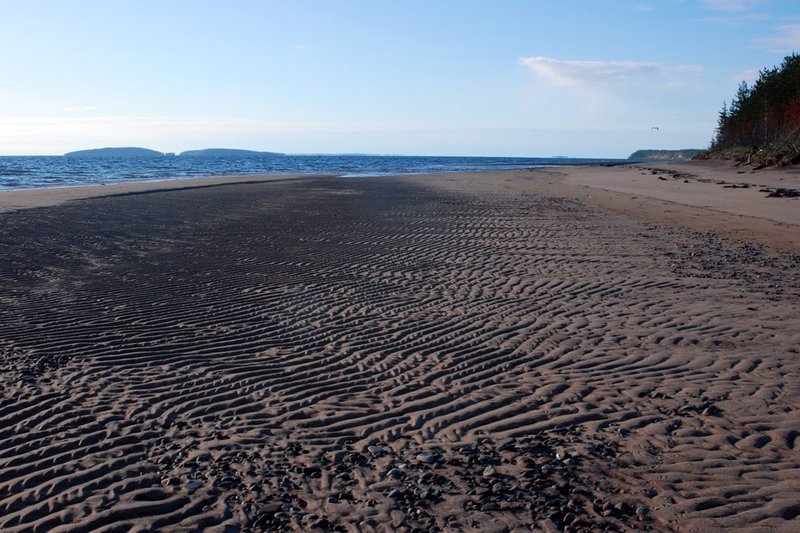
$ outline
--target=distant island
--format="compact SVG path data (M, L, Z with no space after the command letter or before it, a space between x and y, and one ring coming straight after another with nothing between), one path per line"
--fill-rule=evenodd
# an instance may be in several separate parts
M186 156L195 157L240 157L263 156L274 156L285 155L280 153L272 152L257 151L237 149L213 148L208 149L185 151L179 154L182 157Z
M129 157L164 157L164 153L144 148L134 147L107 147L105 148L82 150L66 153L64 157L91 158Z
M91 149L75 151L64 154L65 157L80 158L116 158L157 157L176 156L170 152L169 154L145 148L137 147L107 147L105 148ZM258 151L235 149L211 148L210 149L194 150L182 152L179 157L242 157L265 156L279 156L284 154L273 152Z
M700 149L663 150L651 149L637 150L628 157L629 160L642 161L681 161L690 160L696 156L704 152L704 150Z

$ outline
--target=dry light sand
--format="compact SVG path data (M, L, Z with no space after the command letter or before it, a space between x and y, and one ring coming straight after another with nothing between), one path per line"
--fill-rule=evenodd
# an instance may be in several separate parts
M719 529L798 531L800 521L800 198L768 198L760 189L799 188L793 172L748 172L713 165L603 167L366 179L322 177L239 178L136 186L136 190L93 188L0 195L0 495L1 531L592 531L711 531Z

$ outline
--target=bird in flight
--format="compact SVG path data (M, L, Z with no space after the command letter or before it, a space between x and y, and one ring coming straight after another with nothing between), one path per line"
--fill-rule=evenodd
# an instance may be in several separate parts
M655 127L650 128L653 130L659 131L659 127L653 126Z

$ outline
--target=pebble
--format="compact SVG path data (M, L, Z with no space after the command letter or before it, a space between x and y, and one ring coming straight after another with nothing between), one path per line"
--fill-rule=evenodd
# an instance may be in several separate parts
M367 447L367 451L374 457L378 457L382 456L385 452L383 448L379 446L373 445L371 445Z
M403 477L403 473L399 468L395 467L395 468L390 469L387 474L389 476L396 479L399 479Z
M161 485L165 487L170 486L174 486L180 484L180 479L176 477L172 476L174 477L167 477L163 479L162 478Z
M194 480L185 484L185 486L186 490L190 491L194 491L201 487L204 484L200 481L198 480Z
M427 452L429 453L421 453L416 456L417 460L424 463L432 463L436 462L437 458L436 454L431 453Z
M325 518L316 506L302 497L303 484L312 476L335 480L338 493L326 495L329 503L349 503L377 510L383 505L389 505L393 527L407 530L430 531L443 518L450 525L450 517L437 517L435 504L451 493L465 498L463 509L463 527L479 528L476 513L524 512L536 522L550 516L552 526L558 524L562 530L584 531L592 523L608 525L618 523L627 527L647 525L649 511L634 504L616 506L607 500L614 496L607 490L599 489L593 502L587 501L581 489L592 490L575 477L575 468L582 461L606 460L614 457L616 450L613 444L581 448L582 455L575 448L576 437L565 431L563 435L539 435L495 442L487 438L475 445L427 450L401 448L397 450L376 444L360 447L360 454L347 445L331 461L326 454L320 462L295 462L288 456L281 462L273 463L265 474L272 481L263 487L265 495L282 501L271 512L251 513L254 530L290 530L289 525L302 526L306 531L321 530L345 531L338 519ZM356 473L370 469L385 481L378 497L369 499L356 490L347 488L355 483ZM240 472L214 470L215 486L243 487L249 480ZM193 490L212 482L204 480L191 480L195 485L186 484L186 489ZM205 465L218 466L222 458L218 457ZM196 463L202 463L202 458L195 456ZM514 465L507 470L501 465ZM378 456L392 459L377 460Z

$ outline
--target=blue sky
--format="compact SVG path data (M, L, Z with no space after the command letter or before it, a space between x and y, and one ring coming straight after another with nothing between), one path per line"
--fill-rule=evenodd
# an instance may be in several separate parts
M104 146L143 146L167 152L206 147L230 147L299 153L369 153L443 155L622 157L639 148L683 148L708 146L722 101L730 99L741 79L754 80L759 69L779 64L783 57L800 48L800 2L796 0L398 0L172 1L0 0L0 155L59 154L76 149Z

